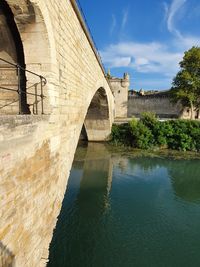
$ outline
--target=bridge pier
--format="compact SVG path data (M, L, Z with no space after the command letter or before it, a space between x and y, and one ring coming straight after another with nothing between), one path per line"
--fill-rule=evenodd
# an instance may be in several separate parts
M94 142L105 141L109 140L110 132L110 124L109 120L99 120L91 119L93 120L86 119L84 124L87 134L88 141Z

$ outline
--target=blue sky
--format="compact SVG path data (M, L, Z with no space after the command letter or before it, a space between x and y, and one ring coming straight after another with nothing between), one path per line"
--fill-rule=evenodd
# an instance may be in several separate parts
M170 88L172 80L179 68L178 64L182 58L185 51L194 46L200 46L200 0L138 0L79 0L83 9L95 41L99 50L106 69L110 68L112 76L121 77L125 71L131 75L131 88L136 89L142 88L146 90L151 89L157 90Z

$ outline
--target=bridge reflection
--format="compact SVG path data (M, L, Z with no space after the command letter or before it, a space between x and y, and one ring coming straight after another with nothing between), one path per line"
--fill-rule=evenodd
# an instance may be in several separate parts
M86 153L84 161L81 161L83 165L83 172L82 174L79 193L77 197L77 204L80 213L84 213L90 217L97 217L101 215L109 206L109 195L112 183L112 171L113 167L111 157L111 155L103 144L97 144L89 143L87 149L87 153ZM72 168L76 169L79 166L80 162L75 156L75 160ZM76 151L80 158L80 153L81 147Z
M63 255L69 255L69 248L68 244L70 243L70 249L77 252L79 259L71 256L68 263L71 266L79 267L78 262L81 262L80 258L84 257L85 251L88 250L92 253L97 244L99 235L102 231L102 222L105 218L110 206L110 196L109 198L112 182L112 173L113 167L111 153L107 150L105 145L98 143L87 143L87 151L83 145L80 145L77 149L71 173L69 180L67 193L64 199L62 208L54 234L50 248L50 262L48 266L65 266L66 261ZM79 231L82 227L85 231ZM92 259L88 259L88 265L91 260ZM54 250L54 246L56 247L56 251Z

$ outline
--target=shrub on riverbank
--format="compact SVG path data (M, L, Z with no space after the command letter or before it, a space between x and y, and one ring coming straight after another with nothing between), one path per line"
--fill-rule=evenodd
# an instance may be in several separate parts
M200 121L184 120L170 120L162 122L158 120L154 114L150 113L143 113L140 120L133 119L127 124L118 125L114 125L112 129L111 139L114 144L120 145L131 146L135 148L144 149L151 149L156 147L172 149L186 151L200 151Z

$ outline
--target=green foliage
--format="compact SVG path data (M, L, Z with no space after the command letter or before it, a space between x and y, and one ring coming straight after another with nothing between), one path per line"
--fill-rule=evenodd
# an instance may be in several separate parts
M131 121L129 125L130 125L130 129L132 141L132 145L138 148L143 149L148 149L152 147L153 145L152 140L153 142L153 136L151 130L141 121L135 122L137 121Z
M141 120L144 124L145 125L152 130L154 129L154 127L158 120L155 114L150 112L143 112L141 115Z
M180 63L181 70L180 70L176 76L173 81L173 85L170 92L171 92L171 97L172 101L176 102L181 101L182 105L185 107L190 107L192 111L191 116L192 119L193 117L193 111L194 109L198 109L200 105L200 47L192 47L191 49L185 52L183 59Z
M113 125L111 133L111 141L116 145L124 145L128 146L131 145L130 132L130 128L128 124L122 124L120 125Z
M142 115L141 120L132 119L128 124L118 125L114 125L112 129L112 141L116 144L126 145L142 149L150 149L154 147L165 148L186 151L200 151L200 121L176 120L170 120L162 122L158 121L154 114L146 113Z
M154 134L155 142L159 147L168 147L168 142L172 137L174 133L174 129L170 121L167 121L163 122L158 122L156 126L155 125L155 130Z
M174 131L173 135L170 138L168 142L168 147L172 149L187 151L200 151L198 144L199 143L200 133L200 122L194 121L181 120L177 120L175 121L171 121L172 126Z

